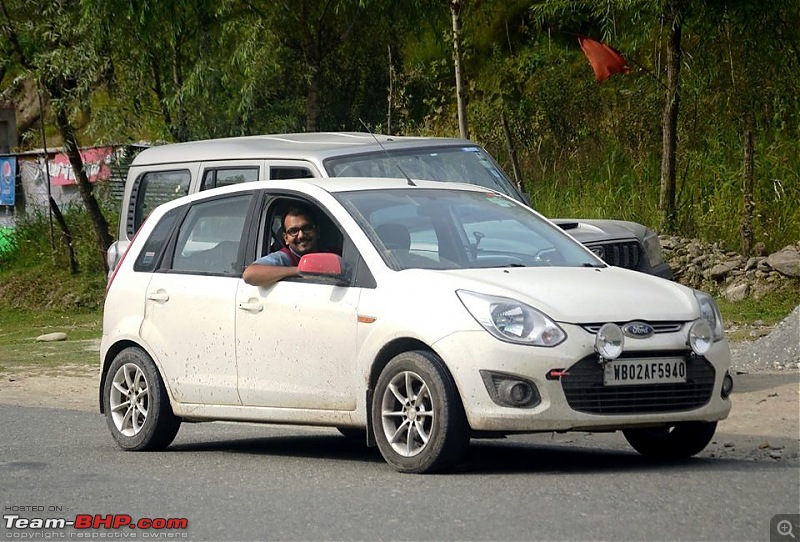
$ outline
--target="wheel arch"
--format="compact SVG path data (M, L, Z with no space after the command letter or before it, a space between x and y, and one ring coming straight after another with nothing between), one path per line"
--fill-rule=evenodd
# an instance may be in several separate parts
M148 355L155 365L155 366L164 381L163 374L159 365L147 349L140 344L130 339L122 339L110 346L102 360L98 393L99 408L101 415L105 413L103 398L103 391L108 372L108 368L120 352L130 347L135 347L140 349ZM169 388L164 380L168 395L171 395Z
M395 338L379 350L372 363L369 374L366 393L367 436L369 445L374 445L373 426L371 402L372 396L379 377L386 365L396 356L404 352L417 351L424 351L435 355L441 360L445 371L453 382L460 401L461 401L461 390L448 365L439 353L429 345L419 339L408 337Z

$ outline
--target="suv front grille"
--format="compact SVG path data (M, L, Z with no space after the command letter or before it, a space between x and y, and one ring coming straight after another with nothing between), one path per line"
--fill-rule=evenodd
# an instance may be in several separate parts
M687 382L676 384L657 384L614 386L605 386L603 382L603 369L595 356L590 356L578 362L568 369L568 375L561 377L562 388L570 407L576 411L594 414L638 414L685 411L696 409L710 402L715 380L715 369L704 357L686 358L687 372ZM630 355L637 358L664 356L664 352L643 354Z
M601 257L605 262L611 265L635 270L639 268L641 257L641 252L639 243L635 241L604 244L586 245L590 250Z

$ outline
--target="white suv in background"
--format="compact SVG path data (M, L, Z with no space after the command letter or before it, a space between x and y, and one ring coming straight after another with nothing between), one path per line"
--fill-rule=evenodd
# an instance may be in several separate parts
M109 273L112 273L132 238L147 216L158 205L181 196L221 186L259 180L330 177L388 177L468 183L490 188L526 204L530 203L527 197L519 192L500 167L485 150L473 142L463 139L375 135L366 133L300 133L228 138L158 146L146 149L137 156L129 169L121 210L117 240L108 252ZM609 264L672 279L672 272L664 261L656 232L638 223L613 220L551 219Z

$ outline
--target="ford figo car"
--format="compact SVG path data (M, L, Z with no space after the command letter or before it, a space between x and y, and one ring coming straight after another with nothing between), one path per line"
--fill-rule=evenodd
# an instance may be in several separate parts
M163 449L171 443L183 421L227 420L336 427L345 435L361 435L367 445L377 445L386 461L403 473L442 472L458 464L473 437L549 431L621 431L633 447L647 457L687 457L702 451L731 407L730 353L717 307L709 295L663 279L609 265L541 215L503 194L472 185L393 179L343 178L259 181L196 193L159 206L141 227L109 284L104 312L101 357L100 405L115 441L125 450ZM298 275L262 288L243 281L243 269L258 257L281 247L282 214L297 202L312 207L320 240L319 251L301 257Z

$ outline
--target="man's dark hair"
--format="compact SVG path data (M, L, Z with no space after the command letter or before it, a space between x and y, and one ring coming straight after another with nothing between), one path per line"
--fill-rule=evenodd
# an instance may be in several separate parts
M307 218L311 221L312 225L316 225L316 213L312 207L303 203L291 203L286 209L283 215L282 225L285 229L285 218L288 216L303 216Z

